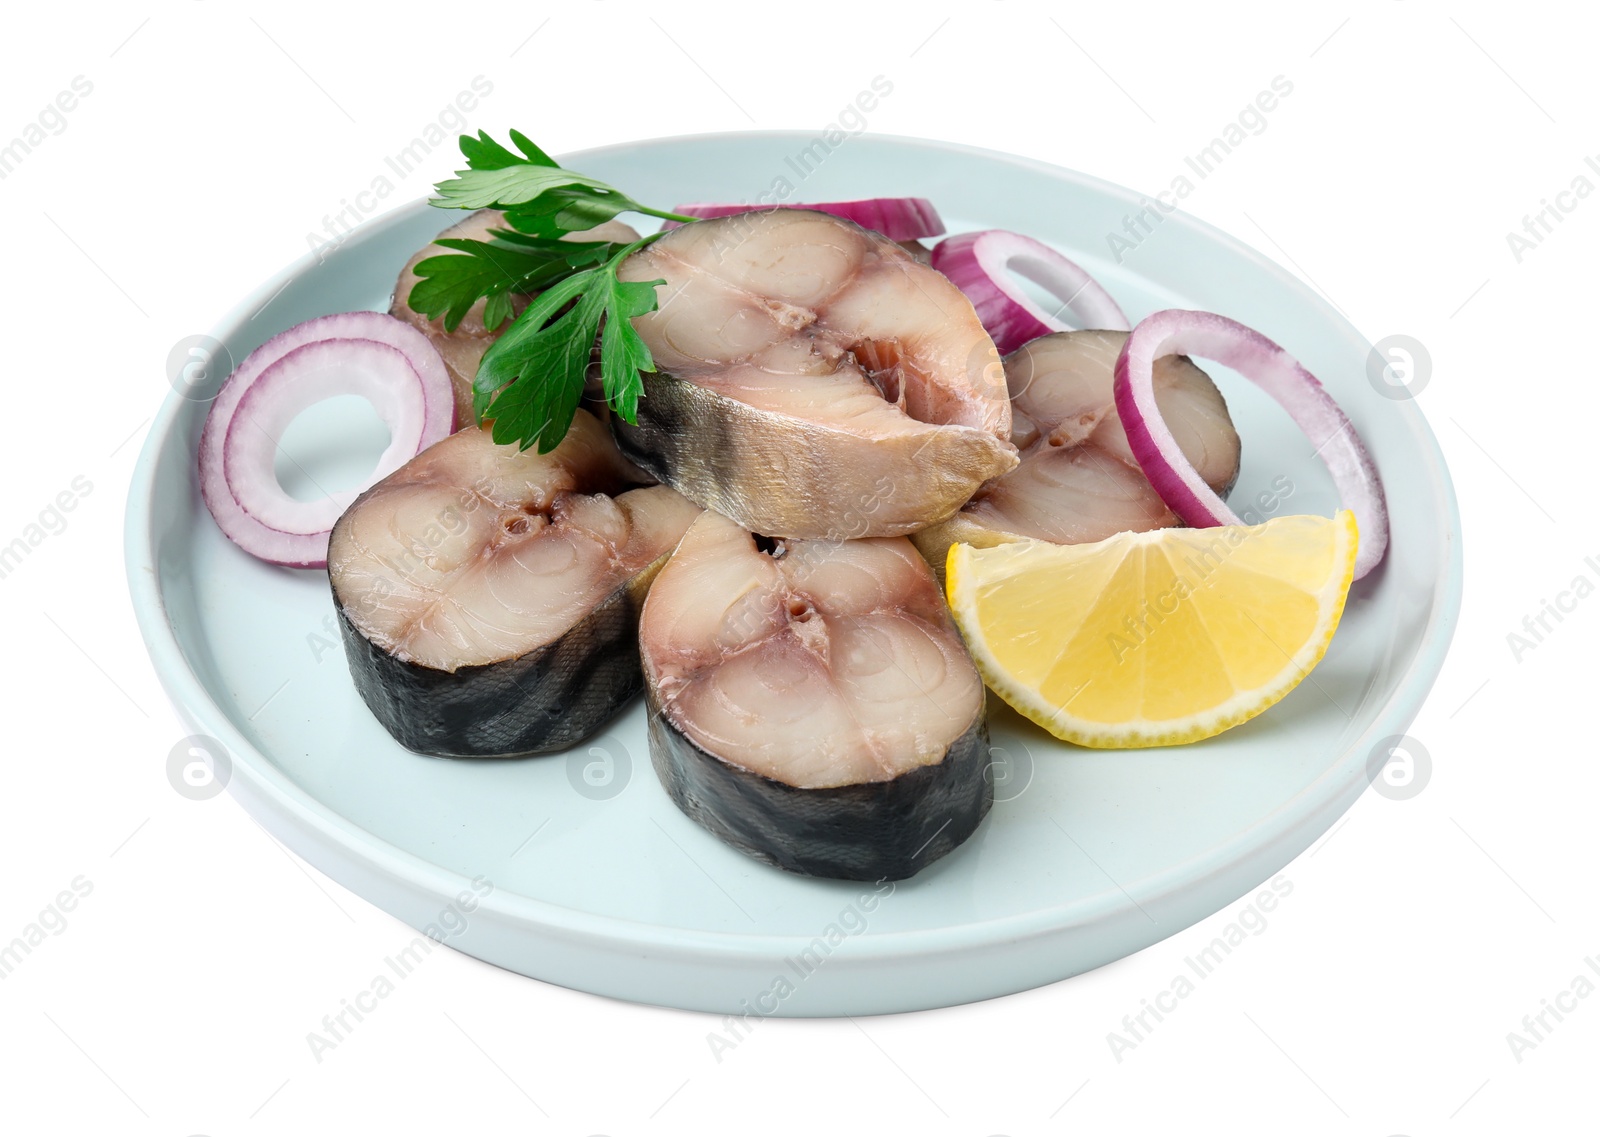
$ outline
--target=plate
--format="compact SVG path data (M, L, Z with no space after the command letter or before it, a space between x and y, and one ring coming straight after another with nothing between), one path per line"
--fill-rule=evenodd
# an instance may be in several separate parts
M861 135L830 148L801 133L762 132L663 139L572 154L565 162L655 204L692 200L800 201L915 194L935 200L952 232L991 226L1021 230L1054 244L1097 276L1134 319L1165 306L1217 310L1274 337L1324 381L1370 446L1387 486L1394 536L1386 562L1353 589L1340 629L1311 681L1254 721L1200 744L1171 749L1097 753L1056 742L998 704L992 714L997 805L968 843L909 881L880 886L809 880L766 867L730 849L676 811L651 770L640 700L590 741L565 754L510 761L445 761L410 755L391 740L362 704L346 671L325 574L268 567L231 546L198 497L194 455L207 403L179 392L167 398L136 466L127 514L127 562L133 603L157 671L188 730L226 751L227 789L271 832L323 872L407 923L470 955L541 980L621 999L722 1013L799 1016L887 1013L969 1002L1061 980L1156 943L1258 887L1329 828L1368 785L1368 755L1410 723L1438 672L1458 613L1462 576L1458 513L1443 457L1415 402L1390 398L1369 375L1370 343L1298 279L1231 237L1180 213L1166 215L1118 262L1106 239L1144 206L1134 192L1031 160L943 143ZM266 283L213 332L237 360L271 335L315 314L385 306L401 264L454 218L419 201L365 225L321 259L309 256ZM1290 483L1277 512L1331 512L1337 503L1325 470L1284 413L1235 374L1207 365L1227 397L1244 446L1234 508ZM342 402L293 428L305 463L371 425Z

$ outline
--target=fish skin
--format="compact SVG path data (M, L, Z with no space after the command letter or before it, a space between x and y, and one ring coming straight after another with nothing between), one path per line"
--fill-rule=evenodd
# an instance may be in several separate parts
M618 589L555 642L512 659L446 671L401 660L376 645L357 629L335 595L342 637L353 680L365 704L396 741L415 753L442 758L514 758L563 750L592 735L643 689L637 632L638 618L650 583L670 556L669 551Z
M986 774L991 761L987 721L982 711L938 764L920 766L891 780L820 789L801 789L730 764L705 751L666 719L653 692L648 691L650 760L664 788L681 812L731 846L764 863L797 874L842 880L871 881L907 879L954 850L974 833L993 804L993 780Z
M998 355L969 302L949 281L888 239L837 218L806 209L740 215L682 226L623 262L618 277L632 281L659 280L656 310L632 320L659 369L645 376L637 423L611 422L620 446L631 459L690 499L767 536L818 539L906 535L953 514L981 484L1017 465Z
M594 732L642 688L637 628L648 587L699 510L666 486L637 486L643 476L617 453L604 426L580 409L566 439L548 455L495 445L487 432L472 426L435 445L361 495L337 523L330 541L329 578L352 676L364 701L393 737L413 751L443 757L510 757L562 749Z

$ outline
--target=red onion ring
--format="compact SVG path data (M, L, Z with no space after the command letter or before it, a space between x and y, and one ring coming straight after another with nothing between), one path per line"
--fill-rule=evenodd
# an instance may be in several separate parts
M1034 338L1070 329L1055 315L1044 310L1014 281L1012 274L1019 275L1048 290L1089 329L1127 330L1132 326L1118 304L1084 269L1052 248L1026 235L1004 230L987 230L951 237L934 246L931 266L946 275L969 299L1001 354L1008 354Z
M313 502L300 502L286 495L277 481L273 460L283 431L301 411L329 396L352 393L367 396L390 429L391 441L366 484L372 484L453 431L455 414L451 382L440 355L420 331L386 314L362 311L315 318L274 337L246 357L213 400L201 435L198 460L201 497L224 533L244 550L268 562L291 567L324 567L331 526L359 490L342 493Z
M1273 397L1311 440L1330 471L1344 507L1355 513L1360 539L1353 576L1359 580L1384 558L1390 529L1386 501L1378 470L1350 421L1319 381L1277 344L1245 325L1212 313L1170 309L1147 316L1132 331L1116 360L1114 387L1116 405L1132 451L1145 474L1170 509L1190 527L1245 524L1198 475L1160 415L1153 388L1153 364L1158 357L1180 354L1212 360L1234 369Z
M779 208L813 210L846 219L897 242L937 236L945 232L945 226L933 204L925 198L904 197L864 199L852 201L817 203L786 203L773 205L694 202L674 206L672 212L704 219L710 219ZM674 227L681 223L668 221L664 227Z

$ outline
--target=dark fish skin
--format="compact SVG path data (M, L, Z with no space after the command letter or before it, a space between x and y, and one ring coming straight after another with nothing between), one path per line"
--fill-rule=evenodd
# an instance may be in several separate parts
M671 554L664 555L617 590L559 639L517 658L447 671L397 659L361 634L335 596L346 655L354 683L370 711L399 743L418 754L447 758L512 758L564 750L594 733L644 688L637 631L640 611L651 581Z
M993 805L987 718L981 709L970 728L951 746L939 764L920 766L891 780L805 790L729 764L705 751L666 720L652 691L647 693L650 750L654 769L670 797L687 816L736 849L767 864L801 875L857 881L903 880L946 855L971 836Z

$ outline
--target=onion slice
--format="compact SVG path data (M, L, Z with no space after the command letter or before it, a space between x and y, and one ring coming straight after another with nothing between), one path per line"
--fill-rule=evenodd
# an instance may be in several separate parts
M202 498L223 532L242 549L265 561L290 567L323 568L332 524L360 491L346 491L311 502L299 502L282 491L273 463L284 430L302 410L326 398L349 393L367 397L389 429L392 440L364 485L369 486L453 431L455 415L451 381L438 352L420 331L386 314L360 311L310 319L269 340L242 361L211 404L200 440L198 465Z
M704 219L710 219L780 208L818 211L848 220L898 242L938 236L945 232L945 226L933 204L925 198L905 197L819 203L745 204L697 202L675 205L672 212ZM666 222L665 227L675 227L679 222Z
M1191 527L1245 524L1198 475L1160 415L1153 387L1154 360L1174 353L1205 358L1234 369L1268 393L1291 415L1328 467L1343 505L1355 514L1360 536L1353 577L1360 579L1382 560L1388 545L1389 527L1386 499L1377 468L1347 416L1313 375L1272 340L1241 324L1213 313L1168 309L1148 316L1133 329L1115 363L1114 396L1131 450L1149 481L1176 515Z
M1064 308L1073 312L1084 329L1127 330L1132 326L1118 304L1088 272L1056 250L1028 236L1005 230L987 230L951 237L934 246L931 265L950 279L968 297L1001 354L1008 354L1037 337L1072 329L1055 314L1043 310L1013 279L1015 273L1047 290Z

